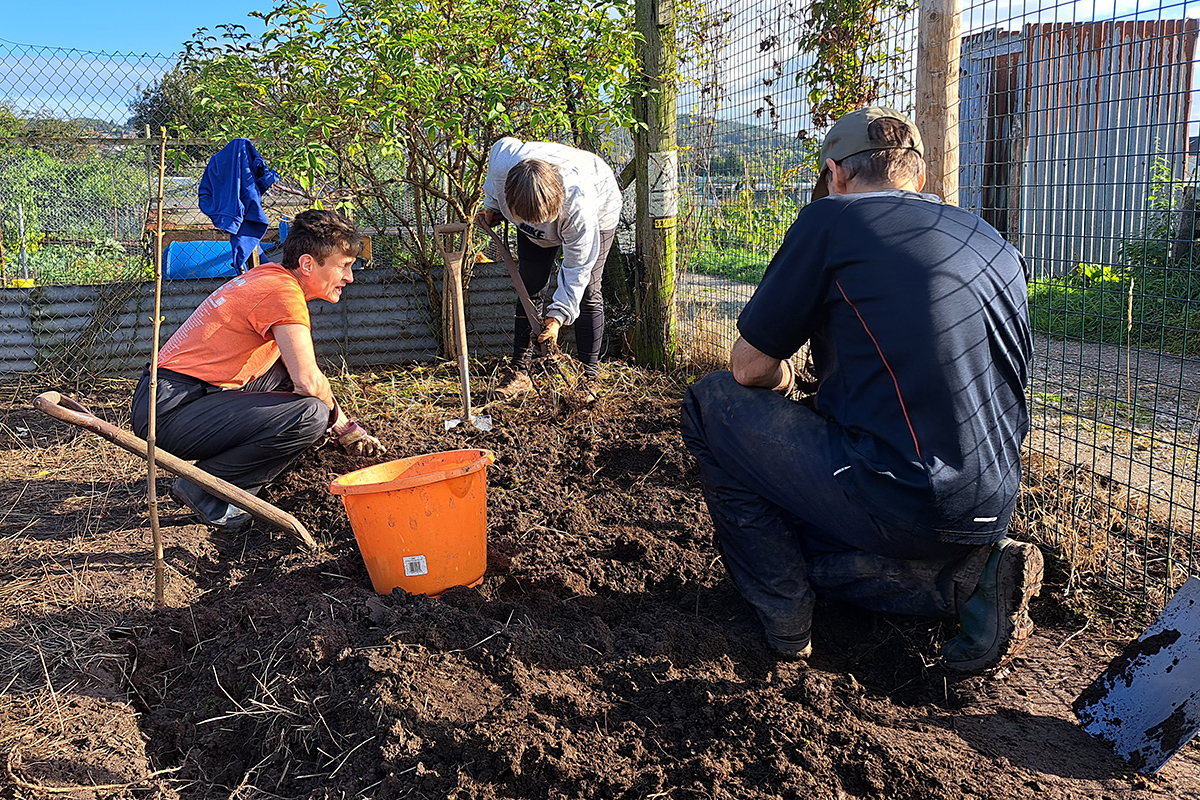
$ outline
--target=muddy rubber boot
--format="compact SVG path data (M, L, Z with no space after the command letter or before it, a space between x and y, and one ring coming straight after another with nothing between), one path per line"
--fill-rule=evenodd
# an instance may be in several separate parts
M170 490L171 497L197 514L205 525L224 532L235 533L245 529L252 521L251 514L208 493L183 478L177 478Z
M532 381L527 372L516 370L509 370L495 387L494 392L497 397L504 401L511 400L519 396L527 394L533 391Z
M980 672L1005 665L1026 645L1034 627L1028 613L1030 600L1040 592L1043 576L1043 558L1036 546L1006 538L995 544L977 588L958 612L963 631L943 645L942 652L945 665L952 670L967 672Z

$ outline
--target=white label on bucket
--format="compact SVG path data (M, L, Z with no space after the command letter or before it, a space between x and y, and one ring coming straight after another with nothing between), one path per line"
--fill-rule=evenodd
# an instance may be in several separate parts
M428 574L428 570L426 558L424 555L403 557L405 576L418 576Z

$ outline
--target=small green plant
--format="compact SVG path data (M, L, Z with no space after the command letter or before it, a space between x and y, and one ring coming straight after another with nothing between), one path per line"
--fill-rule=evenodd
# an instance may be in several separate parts
M1060 404L1065 401L1062 395L1036 391L1032 393L1034 399L1047 404Z
M1128 278L1127 272L1114 268L1109 265L1095 264L1080 264L1076 271L1071 273L1070 277L1073 284L1086 288L1099 286L1104 284L1113 285L1124 285Z
M1175 179L1169 162L1161 157L1155 159L1147 202L1149 212L1143 230L1121 243L1118 251L1120 264L1081 264L1068 275L1030 284L1030 310L1034 329L1060 336L1126 345L1186 355L1200 355L1200 337L1194 334L1200 324L1200 275L1194 246L1179 254L1173 253L1179 198L1189 183Z

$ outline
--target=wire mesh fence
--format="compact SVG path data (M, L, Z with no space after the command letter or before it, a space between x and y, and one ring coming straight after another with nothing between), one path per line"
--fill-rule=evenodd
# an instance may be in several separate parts
M719 10L711 20L708 47L692 55L683 65L679 141L681 149L680 304L681 347L686 359L722 364L736 335L736 319L799 210L809 199L817 179L816 163L833 96L824 93L811 48L814 36L822 32L807 6L756 0ZM859 56L860 102L893 105L911 111L917 18L910 3L879 3L873 42Z
M1200 429L1200 381L1197 370L1196 174L1198 115L1192 105L1198 4L1004 4L981 2L962 6L959 78L959 204L976 212L1023 252L1031 269L1030 302L1037 343L1030 399L1033 427L1027 446L1027 486L1018 520L1023 532L1061 549L1073 572L1099 575L1132 596L1159 603L1190 574L1200 573L1196 544L1197 433ZM812 56L796 49L805 31L805 12L780 15L778 3L746 3L721 21L721 42L708 62L693 61L687 78L693 89L680 144L693 149L685 179L687 255L682 279L681 337L691 358L723 361L734 337L737 316L813 183L821 97L803 92ZM882 18L878 49L860 53L880 102L913 113L917 33L917 10L895 3Z
M1062 551L1074 571L1097 574L1134 597L1160 602L1189 574L1200 573L1195 521L1200 397L1197 357L1196 187L1197 115L1192 105L1198 1L1135 6L999 4L993 1L962 5L958 94L959 204L976 212L1024 253L1031 270L1030 303L1036 338L1026 490L1018 526ZM195 205L203 165L225 143L178 136L203 127L170 102L187 83L174 57L108 55L0 44L0 207L5 285L61 288L9 289L0 303L0 366L11 372L54 365L65 372L120 371L140 357L143 282L152 272L158 128L172 130L164 201L164 267L181 309L229 270L227 242ZM812 40L822 29L811 6L744 0L713 8L697 47L683 54L679 109L680 206L677 293L681 355L690 362L721 365L736 334L736 318L816 181L816 158L831 104ZM347 300L313 320L328 359L354 367L436 356L442 336L439 276L412 269L411 201L399 187L390 212L367 206L358 219L371 237L370 265ZM850 49L860 99L914 111L919 12L911 2L878 2L868 48ZM502 269L483 261L470 264L469 318L474 353L500 357L509 347L513 300ZM285 192L271 195L261 257L270 259L283 223L307 202ZM617 240L625 254L634 251L631 189ZM634 325L628 307L610 313L610 337L618 341ZM47 357L90 341L87 358ZM622 140L610 152L618 171L631 148Z
M1030 470L1022 524L1066 553L1073 568L1095 572L1132 595L1159 603L1199 567L1196 550L1197 407L1195 313L1198 286L1193 257L1196 112L1192 107L1197 6L1165 3L1122 11L1097 5L1066 18L1059 8L1029 9L1008 18L994 6L981 4L965 8L960 92L962 205L976 211L1023 251L1031 270L1030 307L1037 338L1030 402L1034 423L1028 447Z

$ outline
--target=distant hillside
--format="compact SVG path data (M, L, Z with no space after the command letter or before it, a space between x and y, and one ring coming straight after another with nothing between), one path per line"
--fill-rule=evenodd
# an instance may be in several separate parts
M679 117L679 142L682 147L707 147L716 149L733 148L745 153L762 152L791 152L802 154L804 150L804 141L795 137L780 134L766 127L721 119L684 114Z
M110 136L119 137L130 129L125 125L116 123L106 120L94 118L76 118L71 121L77 124L82 131L86 132L90 131L98 136Z
M803 140L778 133L766 127L733 121L684 114L679 117L677 133L681 165L690 164L699 171L714 174L743 175L747 166L771 164L786 166L798 166L805 162L809 145ZM633 156L632 141L627 132L621 131L606 141L605 158L619 169Z

